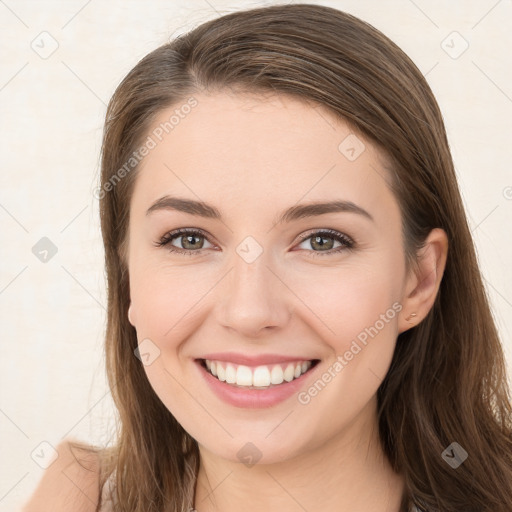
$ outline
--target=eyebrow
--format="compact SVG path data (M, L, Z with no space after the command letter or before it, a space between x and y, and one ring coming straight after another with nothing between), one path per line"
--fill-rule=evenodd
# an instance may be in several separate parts
M317 202L293 206L284 211L276 220L274 224L288 223L299 219L321 215L329 213L348 212L361 215L374 222L373 216L367 211L361 207L350 201L340 200L326 202ZM146 213L148 215L155 211L164 210L174 210L210 219L222 220L222 215L218 209L204 202L195 200L178 198L166 195L160 198L150 206Z

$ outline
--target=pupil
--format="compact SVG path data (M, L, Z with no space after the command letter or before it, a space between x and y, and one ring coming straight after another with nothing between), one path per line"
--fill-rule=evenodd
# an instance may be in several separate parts
M193 248L196 246L190 241L198 238L198 237L194 235L188 235L183 237L184 242L183 244L184 248Z
M313 248L321 248L325 248L329 249L332 248L333 244L333 239L329 237L328 237L317 236L312 239L311 244ZM325 240L331 240L331 244L322 242ZM319 246L315 247L315 244L319 244L317 245Z

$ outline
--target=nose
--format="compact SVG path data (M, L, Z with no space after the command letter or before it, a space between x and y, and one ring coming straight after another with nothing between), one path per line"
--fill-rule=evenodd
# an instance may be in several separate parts
M218 291L217 319L220 325L233 331L246 338L257 338L267 334L270 329L274 330L285 327L291 315L290 293L270 264L265 252L254 261L249 263L235 253L233 260L233 265Z

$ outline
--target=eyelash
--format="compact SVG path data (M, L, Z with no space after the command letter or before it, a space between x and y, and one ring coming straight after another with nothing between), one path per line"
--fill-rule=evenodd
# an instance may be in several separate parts
M300 236L300 243L315 236L320 236L327 235L327 238L332 238L342 244L340 247L326 251L310 251L314 257L320 256L321 257L341 252L343 250L350 250L354 248L354 241L346 235L335 230L329 229L324 229L317 231L311 232ZM191 256L203 252L204 249L193 250L181 249L168 244L180 235L198 235L205 238L209 241L207 236L202 230L194 228L182 228L170 232L163 236L159 241L155 242L155 246L159 247L168 246L167 249L171 252Z

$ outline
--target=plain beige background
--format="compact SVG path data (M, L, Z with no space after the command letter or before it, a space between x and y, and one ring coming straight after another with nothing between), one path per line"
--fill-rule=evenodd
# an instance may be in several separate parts
M17 510L35 488L53 447L65 436L100 444L108 443L113 425L113 410L103 368L103 339L106 301L97 202L92 193L97 184L101 130L106 105L117 84L140 58L170 38L206 20L234 10L280 2L209 0L103 1L99 0L45 1L0 0L0 28L2 35L0 77L1 139L0 242L0 304L2 333L0 419L1 459L0 510ZM512 64L510 55L512 8L511 0L428 1L424 0L340 1L311 2L339 8L370 22L403 48L427 77L443 113L458 175L487 287L512 373L512 234L512 155Z

